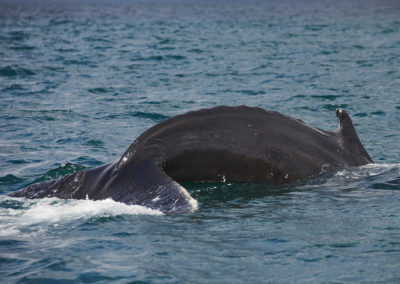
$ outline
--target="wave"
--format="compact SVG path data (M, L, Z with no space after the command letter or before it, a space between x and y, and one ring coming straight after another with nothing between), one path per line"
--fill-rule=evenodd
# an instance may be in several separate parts
M8 66L0 68L0 76L7 77L23 76L23 77L27 76L31 76L36 74L35 72L29 69L24 68L16 66Z
M8 175L1 177L0 178L0 186L5 185L3 186L8 186L20 183L24 181L25 181L25 179L11 174L8 174Z

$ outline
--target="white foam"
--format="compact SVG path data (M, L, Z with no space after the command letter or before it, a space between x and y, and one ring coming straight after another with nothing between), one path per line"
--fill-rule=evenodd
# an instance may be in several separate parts
M394 169L399 170L399 174L400 172L400 164L366 164L368 165L361 166L357 168L347 168L339 171L334 175L337 177L354 178L358 178L368 176L376 176L382 174L386 172Z
M69 222L81 219L88 219L94 217L129 215L164 215L161 211L151 209L143 206L135 205L127 205L123 203L117 202L110 199L96 201L90 200L66 200L55 198L47 198L34 200L30 200L21 198L1 197L0 202L8 201L23 202L18 209L8 208L0 208L0 236L6 236L18 234L20 230L26 227L30 227L36 225L49 225L56 226L61 223ZM44 227L39 226L38 230Z
M136 215L141 214L158 215L163 214L159 211L150 209L142 206L134 205L127 205L123 203L113 201L112 199L100 200L96 201L85 199L87 200L62 200L55 198L46 198L41 200L30 208L24 214L26 218L34 220L45 221L51 222L55 220L61 220L85 217L90 217L108 215L112 216L119 215Z
M389 169L396 168L400 170L400 164L381 164L375 163L373 164L369 164L362 166L361 167L361 168L372 169Z

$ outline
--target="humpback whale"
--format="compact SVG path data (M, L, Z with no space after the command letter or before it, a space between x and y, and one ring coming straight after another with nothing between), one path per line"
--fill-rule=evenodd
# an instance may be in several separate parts
M373 162L358 137L350 117L345 110L337 109L336 114L339 123L336 131L330 132L308 125L301 120L277 112L256 107L238 106L220 106L212 108L193 111L170 118L153 126L139 136L129 147L118 161L97 167L83 170L57 179L33 184L23 189L9 193L8 196L32 198L55 197L66 199L85 199L98 200L110 198L116 201L134 205L141 205L168 213L191 212L197 208L197 201L178 183L186 181L210 181L253 182L269 184L291 183L318 174L323 171L363 165Z

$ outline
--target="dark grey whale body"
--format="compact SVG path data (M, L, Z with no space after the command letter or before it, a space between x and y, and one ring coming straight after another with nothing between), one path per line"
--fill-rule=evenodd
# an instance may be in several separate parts
M319 173L324 169L332 170L347 167L364 165L373 162L359 140L350 117L344 110L339 109L335 112L340 122L336 132L329 132L307 125L302 121L280 113L259 108L242 106L234 107L220 106L214 108L195 111L173 117L150 128L136 139L117 162L74 173L60 179L34 184L26 188L9 194L14 197L40 198L47 197L100 200L108 198L128 204L137 204L160 210L166 213L193 211L198 204L178 182L183 181L208 181L257 182L269 184L287 183L306 178Z

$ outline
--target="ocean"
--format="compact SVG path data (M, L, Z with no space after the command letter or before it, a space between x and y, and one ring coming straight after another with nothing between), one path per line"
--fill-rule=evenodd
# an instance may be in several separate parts
M81 0L0 0L0 283L358 283L372 282L395 283L400 281L400 44L400 2L393 0L374 1L274 0ZM330 172L288 185L274 186L246 183L218 183L196 182L183 184L199 203L199 208L192 213L169 215L140 206L129 206L110 200L99 201L47 199L33 200L6 197L6 193L20 189L34 182L57 178L76 171L115 161L141 133L157 123L178 114L219 105L239 105L243 104L278 111L301 119L313 126L332 131L337 127L336 108L343 108L351 115L360 139L376 164Z

